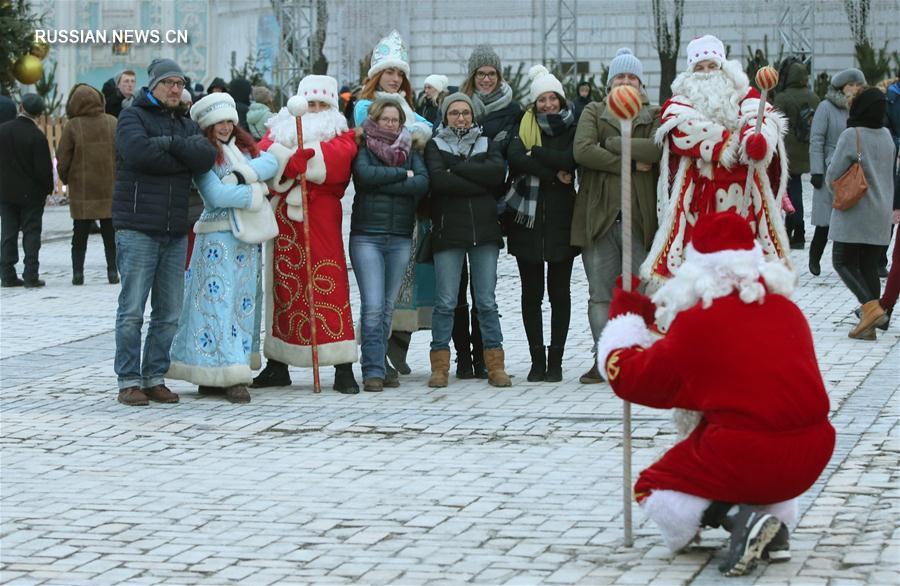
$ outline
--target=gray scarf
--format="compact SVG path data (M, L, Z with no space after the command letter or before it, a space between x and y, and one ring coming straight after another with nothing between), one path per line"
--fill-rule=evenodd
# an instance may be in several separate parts
M460 131L454 128L446 126L442 124L438 129L433 139L440 150L451 153L457 156L462 156L466 158L487 150L487 141L481 134L481 128L478 126L473 126L466 131Z
M481 105L484 114L487 114L504 109L512 102L513 93L511 88L504 80L499 87L489 94L482 94L476 91L472 97L474 101L478 101Z
M848 99L842 90L831 87L829 87L826 93L825 98L840 110L848 110Z

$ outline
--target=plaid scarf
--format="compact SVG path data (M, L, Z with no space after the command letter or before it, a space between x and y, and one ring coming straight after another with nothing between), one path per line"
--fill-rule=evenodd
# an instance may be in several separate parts
M541 131L549 136L554 136L570 128L574 121L574 113L568 107L557 114L536 114L530 107L524 114L519 127L519 137L528 152L535 146L542 146ZM540 194L540 179L534 175L524 174L514 179L508 192L504 198L509 208L515 210L515 221L529 228L533 228Z
M366 118L363 124L367 148L379 159L387 165L394 167L403 166L409 154L411 146L411 136L409 130L402 126L397 133L379 129L375 121L370 118Z

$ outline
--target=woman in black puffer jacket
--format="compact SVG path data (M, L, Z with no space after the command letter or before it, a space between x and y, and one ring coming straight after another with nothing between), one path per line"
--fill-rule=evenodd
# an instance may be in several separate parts
M426 161L431 179L432 240L436 281L435 304L432 321L432 340L430 356L432 371L428 386L443 387L448 384L450 354L449 347L463 263L468 258L484 348L483 355L489 382L495 386L511 386L511 381L505 371L501 332L495 296L499 250L502 246L502 235L497 213L497 197L502 188L505 175L505 164L499 151L474 123L472 99L458 92L447 97L442 104L442 124L426 147Z
M356 192L353 203L349 246L350 258L359 287L361 302L361 362L365 391L378 392L385 386L385 357L394 308L411 251L416 209L429 187L428 174L421 153L411 149L411 135L405 127L405 113L397 102L379 98L368 108L368 116L357 130L360 147L353 164L353 179Z
M575 164L573 146L576 127L574 113L566 102L562 85L545 67L538 65L531 69L531 105L526 112L510 145L508 153L511 175L517 178L507 199L509 205L507 216L509 253L516 257L522 286L522 316L530 348L532 366L527 378L530 382L560 382L562 378L562 359L569 326L571 310L570 282L573 262L579 250L569 245L575 197L574 182ZM545 263L548 296L551 304L551 332L550 345L546 357L543 340L542 305L544 294Z

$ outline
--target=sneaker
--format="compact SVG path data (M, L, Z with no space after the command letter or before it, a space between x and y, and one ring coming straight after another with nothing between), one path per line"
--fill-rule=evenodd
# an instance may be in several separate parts
M24 286L24 281L15 276L13 279L3 280L0 284L3 288L20 287Z
M789 538L789 533L786 525L781 524L779 529L775 536L763 551L761 559L773 563L780 563L789 561L791 557Z
M364 382L363 390L367 392L382 392L384 387L383 380L374 376L373 378L365 379Z
M283 363L277 363L270 360L262 371L253 380L248 388L258 388L281 387L290 386L292 382L289 374L287 365Z
M242 384L237 385L233 385L225 388L225 397L229 402L239 404L251 403L251 397L246 386Z
M720 572L727 576L742 576L752 571L763 552L778 532L782 524L775 517L770 514L758 511L748 505L740 505L737 513L726 520L730 527L731 536L725 560L719 566Z
M37 288L44 287L46 283L41 279L29 279L24 281L24 288Z
M579 378L579 382L582 384L599 384L603 382L603 380L597 368L596 364L594 364L589 371L588 371Z
M148 396L138 387L128 387L119 391L117 401L125 405L132 406L145 406L149 404Z
M148 399L155 402L164 403L179 403L179 396L171 391L163 384L147 388L142 390Z

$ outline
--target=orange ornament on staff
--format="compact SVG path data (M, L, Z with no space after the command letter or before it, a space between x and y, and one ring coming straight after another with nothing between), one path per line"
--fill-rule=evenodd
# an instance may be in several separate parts
M757 71L755 77L756 85L761 90L754 134L760 134L764 117L767 97L768 92L774 88L777 84L779 79L779 73L771 66L764 66ZM751 165L748 170L744 193L744 198L745 206L748 208L752 199L751 186L754 181L753 179L758 169L758 165Z
M630 291L632 282L632 234L631 205L632 201L631 174L631 147L632 121L639 113L642 103L640 92L632 86L621 85L612 89L607 99L607 108L619 120L621 132L621 189L622 241L622 286L625 291ZM629 547L633 545L632 528L632 486L631 457L632 453L631 440L631 404L626 401L623 405L623 502L624 546Z

